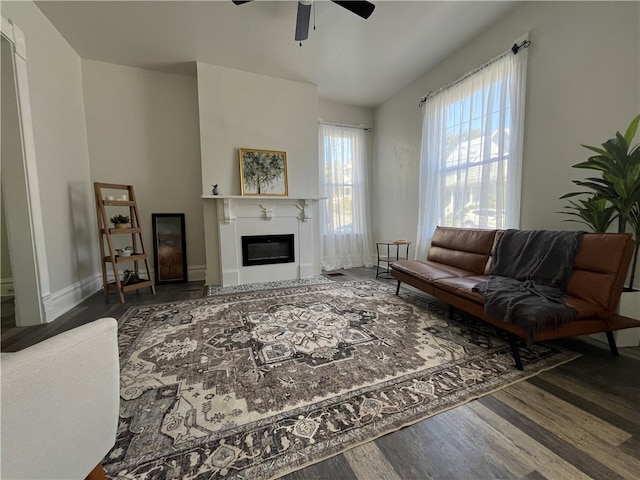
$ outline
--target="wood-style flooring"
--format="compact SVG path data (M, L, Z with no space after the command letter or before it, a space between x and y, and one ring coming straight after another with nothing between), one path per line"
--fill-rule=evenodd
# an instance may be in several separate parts
M582 337L557 342L563 346L583 354L580 358L556 368L357 447L322 462L285 476L285 480L340 479L352 480L443 479L465 480L488 479L640 479L640 348L622 348L618 358L610 354L607 345ZM130 306L197 298L204 296L202 281L158 286L155 298L146 289L126 294L127 304L120 305L115 294L106 305L100 292L49 324L35 327L15 328L2 333L1 351L16 351L66 330L105 316L120 317ZM343 275L329 277L335 281L375 278L375 269L356 268L342 271Z
M15 321L15 308L14 297L7 297L1 299L0 306L0 331L4 332L10 330L16 326Z

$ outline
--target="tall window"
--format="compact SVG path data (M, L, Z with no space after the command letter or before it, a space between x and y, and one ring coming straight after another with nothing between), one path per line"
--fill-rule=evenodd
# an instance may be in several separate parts
M519 227L522 148L522 136L526 67L526 51L520 50L517 55L509 52L481 67L453 84L427 96L424 106L420 175L420 193L418 239L415 258L425 258L431 237L436 226L472 227L481 228L515 228Z
M361 128L339 126L321 123L319 127L320 181L320 195L327 198L320 203L320 220L322 239L321 265L324 270L331 270L371 265L371 247L368 206L368 180L366 164L366 132Z

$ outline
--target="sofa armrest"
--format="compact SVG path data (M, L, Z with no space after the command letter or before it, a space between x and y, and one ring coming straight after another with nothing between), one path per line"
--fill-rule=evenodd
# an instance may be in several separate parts
M119 406L119 366L117 342L117 321L112 318L103 318L62 333L23 350L13 353L3 353L0 358L1 405L0 444L1 452L0 475L4 478L83 479L98 464L115 443Z

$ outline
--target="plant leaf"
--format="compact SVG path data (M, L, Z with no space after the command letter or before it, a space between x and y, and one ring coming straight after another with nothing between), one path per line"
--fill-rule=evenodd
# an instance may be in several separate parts
M636 133L640 119L640 115L638 115L632 120L625 133L624 137L626 141L627 145L631 145L631 143Z
M601 155L603 155L605 156L609 154L604 150L600 148L583 144L580 145L583 147L589 149Z

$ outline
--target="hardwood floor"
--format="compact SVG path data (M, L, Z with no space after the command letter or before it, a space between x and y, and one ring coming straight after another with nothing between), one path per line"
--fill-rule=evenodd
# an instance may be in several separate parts
M285 476L286 480L354 479L358 480L437 479L639 479L640 473L640 348L621 348L619 357L611 356L608 346L587 338L558 341L562 346L583 353L580 358L534 377L362 445L319 463ZM101 293L97 293L49 325L12 329L2 333L1 351L16 351L71 328L104 316L119 317L132 306L203 297L205 289L200 281L186 284L160 285L154 298L147 289L127 294L127 304L121 306L114 295L106 305ZM356 268L328 277L335 281L375 278L375 269Z
M7 331L15 327L15 305L13 296L7 298L3 298L0 305L0 317L1 321L0 326L0 331Z

